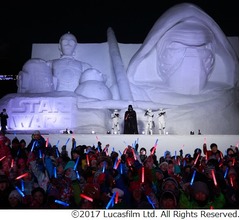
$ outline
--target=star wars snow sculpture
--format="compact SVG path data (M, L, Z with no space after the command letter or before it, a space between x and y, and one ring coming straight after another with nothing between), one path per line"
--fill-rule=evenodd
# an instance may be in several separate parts
M111 115L112 123L112 127L111 134L120 134L120 126L119 122L120 118L120 115L118 110L114 110L114 111Z
M150 134L151 135L153 134L154 122L154 115L151 109L147 109L144 115L147 119L146 121L145 130L145 134L148 135Z
M158 119L159 133L160 135L164 134L165 136L166 132L166 116L167 118L166 113L167 112L163 110L163 109L160 109L160 110L157 117Z
M19 71L17 84L18 88L18 93L39 93L52 92L54 91L54 87L51 69L47 62L42 59L38 59L36 58L34 59L28 60L24 65L21 71L20 72Z
M197 6L190 4L184 3L175 6L166 11L156 22L152 28L141 46L131 59L128 68L127 73L134 100L157 103L165 108L168 108L168 126L174 134L177 129L180 133L184 130L186 131L193 127L212 134L217 134L221 133L230 134L230 130L235 133L238 132L238 103L235 101L238 100L238 58L232 46L216 22ZM151 106L152 110L157 110L156 108ZM221 124L228 125L228 129Z
M174 6L161 15L152 28L142 44L119 44L111 28L107 32L107 41L100 44L78 44L75 36L69 33L63 35L58 44L34 45L32 52L32 58L26 62L18 77L18 93L5 96L0 101L0 108L8 109L10 130L47 130L53 132L68 128L77 133L91 133L92 129L98 133L105 133L112 128L111 115L113 109L118 109L120 114L124 114L125 106L131 105L138 115L139 130L145 130L144 115L145 109L151 108L153 112L158 111L160 105L164 109L168 109L167 113L168 119L168 131L172 134L189 134L190 130L200 129L203 134L239 134L238 91L238 49L234 50L237 44L227 38L214 20L198 7L192 4L185 3ZM59 59L59 49L61 54Z

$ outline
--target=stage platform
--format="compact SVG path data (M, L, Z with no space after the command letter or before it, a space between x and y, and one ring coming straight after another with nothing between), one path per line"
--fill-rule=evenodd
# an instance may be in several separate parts
M147 150L148 155L151 149L155 144L157 142L156 154L158 158L163 155L166 150L170 151L173 156L176 150L179 155L179 150L183 148L184 155L188 153L193 154L194 149L198 148L202 149L202 147L205 140L209 150L211 143L216 143L218 147L224 154L228 147L233 146L239 146L239 135L139 135L129 135L93 134L43 134L44 138L48 138L51 145L55 145L59 142L58 147L61 151L61 147L66 144L68 138L75 137L77 145L96 146L98 141L102 142L102 147L108 144L110 145L109 150L110 153L113 149L117 152L123 152L127 145L133 146L137 141L139 145L139 149L144 146ZM12 140L16 136L19 140L24 139L28 144L32 138L30 133L25 134L19 133L14 134L6 134L6 136ZM71 140L67 144L67 149L70 154L71 147Z

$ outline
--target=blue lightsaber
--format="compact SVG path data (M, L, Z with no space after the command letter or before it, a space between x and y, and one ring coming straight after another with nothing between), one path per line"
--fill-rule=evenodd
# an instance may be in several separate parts
M148 195L146 196L148 200L148 201L152 206L155 210L155 206L150 197Z
M68 142L69 142L70 138L68 138L65 145L67 146Z
M227 177L229 168L227 167L224 173L224 179L228 178Z
M55 200L55 203L57 203L64 206L69 206L69 204L60 200Z
M33 152L36 142L35 140L32 145L31 152Z
M54 178L57 178L57 167L55 165L54 170Z
M25 195L16 185L15 188L19 193L22 197L25 197Z
M74 166L74 170L76 170L78 165L80 156L79 156L76 161L75 165Z
M196 172L196 170L194 170L191 180L190 185L194 185L193 184L195 178Z
M114 192L114 193L110 199L106 207L107 210L110 206L111 204L113 207L114 203L114 199L116 195L116 192Z
M24 192L25 190L25 186L24 181L25 180L21 179L21 191Z

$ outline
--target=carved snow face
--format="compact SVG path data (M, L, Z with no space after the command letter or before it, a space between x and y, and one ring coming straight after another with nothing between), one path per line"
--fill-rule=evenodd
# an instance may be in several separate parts
M194 23L183 23L178 25L166 33L162 40L157 44L157 48L158 62L157 66L158 70L158 73L165 82L172 88L176 91L183 94L198 94L204 87L207 82L209 76L213 67L215 58L214 57L212 37L212 33L208 29L202 25L199 25Z
M62 55L70 56L74 55L74 52L77 45L77 41L74 35L73 35L69 33L66 34L65 34L61 37L60 41L60 45L59 46L62 53Z

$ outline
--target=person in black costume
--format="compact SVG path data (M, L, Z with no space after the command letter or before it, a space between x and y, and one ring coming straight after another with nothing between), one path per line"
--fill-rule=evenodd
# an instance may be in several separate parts
M3 134L5 134L7 129L7 123L8 115L5 108L4 108L0 114L1 122L1 130Z
M124 118L124 134L138 134L137 122L137 118L136 113L133 109L132 105L130 105L129 104L128 109L125 113Z

